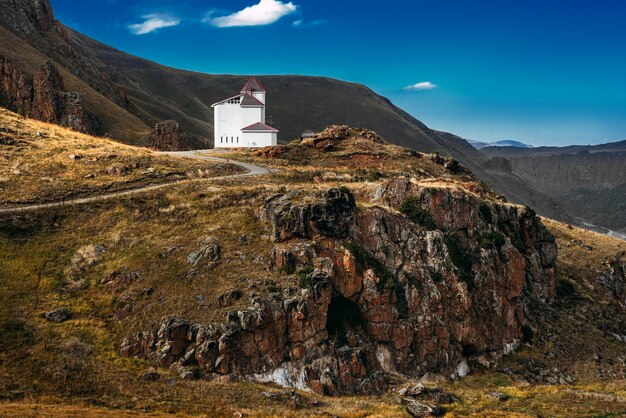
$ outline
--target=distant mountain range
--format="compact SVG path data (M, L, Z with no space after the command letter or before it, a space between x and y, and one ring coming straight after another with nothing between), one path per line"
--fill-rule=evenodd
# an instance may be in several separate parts
M468 139L467 141L478 150L488 147L495 147L493 146L502 147L507 147L528 148L533 148L533 146L528 144L523 143L519 141L513 140L503 140L492 142L487 142Z
M490 161L507 162L511 173L533 184L536 189L559 199L571 214L588 223L608 228L622 233L626 233L626 140L617 142L591 146L541 147L527 149L510 147L484 147L481 152L490 157Z
M213 113L210 105L239 91L246 79L245 75L212 75L170 68L123 52L94 40L66 27L55 19L48 0L13 0L0 7L0 104L25 115L100 135L106 135L126 143L150 147L203 148L212 146L213 126ZM585 205L564 205L552 188L543 187L529 171L520 172L519 162L512 162L513 152L545 152L546 147L532 148L517 141L500 141L482 146L449 133L433 130L366 86L323 77L287 76L260 76L260 80L268 91L268 123L280 129L279 140L286 143L307 129L319 131L332 124L345 124L374 130L393 143L424 152L437 152L455 157L499 193L504 195L512 202L531 206L541 215L573 223L577 217L602 226L609 226L590 216L593 209L578 209ZM626 224L623 217L609 225ZM178 123L161 124L172 119ZM165 138L159 138L159 132L165 132Z

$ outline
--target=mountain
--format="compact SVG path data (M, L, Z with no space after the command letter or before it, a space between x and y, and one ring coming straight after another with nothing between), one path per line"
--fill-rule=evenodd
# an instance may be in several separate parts
M503 140L492 142L487 142L472 140L466 140L473 146L479 150L488 147L495 147L493 146L502 147L507 147L528 148L533 148L533 146L519 141L511 140Z
M64 26L55 19L48 0L11 0L0 7L0 55L6 63L0 73L0 103L16 111L53 108L42 120L76 127L87 133L109 136L129 144L172 149L207 148L212 144L213 112L210 105L239 91L245 80L245 76L204 74L170 68L123 52L94 40ZM268 123L280 129L280 141L287 142L307 129L319 131L332 124L345 124L374 130L394 143L424 152L437 152L455 157L511 201L531 206L543 215L569 222L575 222L558 201L540 192L524 179L493 165L484 166L487 158L463 139L451 134L433 131L421 122L365 86L323 77L283 76L261 76L260 80L268 90ZM44 83L35 82L42 66L53 67L58 71L57 89L35 87L51 85L50 80L42 78ZM88 115L95 122L90 125L76 118L75 114ZM73 97L78 105L68 108L66 97ZM37 113L24 113L36 117Z
M483 153L491 157L496 156L508 158L516 157L545 156L572 154L583 152L593 153L608 152L626 152L626 140L596 145L573 145L561 147L550 146L546 146L531 148L516 148L497 146L492 146L482 149Z
M512 173L533 184L536 189L557 198L567 207L569 212L585 222L626 233L626 171L626 141L591 146L541 147L530 149L521 149L506 147L488 147L480 151L496 160L507 162Z

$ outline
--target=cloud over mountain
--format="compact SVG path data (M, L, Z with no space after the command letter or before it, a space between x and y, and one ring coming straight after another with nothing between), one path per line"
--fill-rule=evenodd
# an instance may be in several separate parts
M283 17L296 12L298 6L291 2L285 3L279 0L260 0L258 4L254 4L234 13L224 16L214 17L213 13L209 13L203 20L205 22L219 28L250 26L259 26L268 25L274 23Z
M145 20L141 23L128 25L128 29L134 34L139 35L147 34L155 31L159 29L169 27L176 26L180 24L180 19L175 18L163 15L155 14L148 14L141 17Z
M421 82L405 87L405 90L409 90L418 91L436 89L437 85L429 81L424 81L426 82Z

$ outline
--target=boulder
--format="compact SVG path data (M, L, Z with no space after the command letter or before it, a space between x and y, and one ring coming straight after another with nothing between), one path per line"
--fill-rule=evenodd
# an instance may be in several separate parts
M279 242L294 238L311 238L316 235L334 238L346 238L348 235L353 213L356 207L355 198L347 188L334 188L322 192L307 194L297 191L276 195L267 199L265 203L264 215L271 225L274 242Z
M62 307L51 311L46 313L45 312L45 317L48 321L57 323L61 323L71 318L71 312L66 308Z
M215 237L208 236L200 241L197 249L189 254L186 259L188 264L197 265L202 261L207 263L207 266L211 267L215 266L220 259L221 251L221 247L219 242Z

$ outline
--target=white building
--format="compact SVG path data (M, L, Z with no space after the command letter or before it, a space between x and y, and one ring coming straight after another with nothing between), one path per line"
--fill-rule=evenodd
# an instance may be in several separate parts
M226 99L212 105L214 109L214 148L221 148L262 147L277 145L277 138L278 130L265 124L265 103L266 91L255 77L251 77L238 95Z

